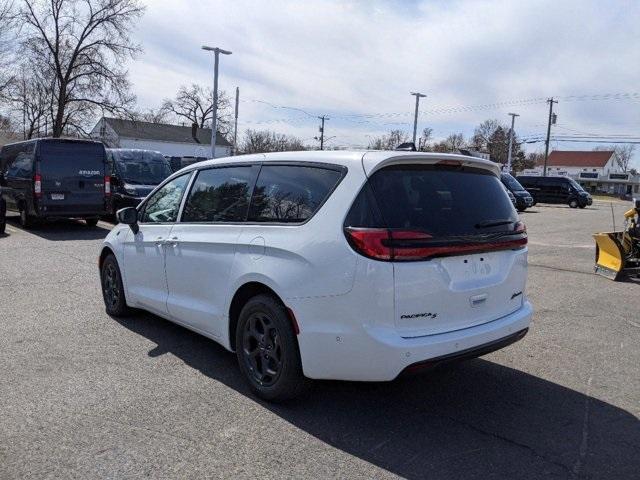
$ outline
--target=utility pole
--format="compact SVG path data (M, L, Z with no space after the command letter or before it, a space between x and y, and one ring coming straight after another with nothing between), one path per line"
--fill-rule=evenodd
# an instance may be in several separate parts
M231 51L224 50L217 47L202 46L202 49L206 51L213 51L215 59L214 62L214 86L213 91L212 124L211 153L211 158L215 159L215 150L217 134L217 112L218 90L218 76L219 54L232 55Z
M507 173L511 172L512 153L512 149L514 134L514 129L515 117L516 117L520 116L518 115L520 114L512 113L507 114L512 117L511 122L511 128L510 132L508 152L507 167Z
M324 130L325 120L330 120L325 115L317 117L321 120L321 125L319 129L320 135L320 139L319 137L320 143L320 150L323 150L324 144Z
M559 102L551 98L546 101L549 103L549 112L547 133L546 137L545 146L545 154L544 161L543 176L546 177L547 175L547 163L549 150L550 136L550 132L552 121L554 115L553 112L553 104Z
M416 97L415 108L414 120L413 133L413 144L415 145L416 141L417 131L417 123L419 108L419 102L420 98L422 98L426 97L426 95L418 92L411 92L411 96L412 95Z
M236 87L235 107L234 120L234 129L233 152L233 156L237 155L237 126L238 120L239 98L239 87Z

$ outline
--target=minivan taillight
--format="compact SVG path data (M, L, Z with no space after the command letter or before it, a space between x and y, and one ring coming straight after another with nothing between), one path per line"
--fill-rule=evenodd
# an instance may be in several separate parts
M109 177L108 175L104 177L104 190L105 196L110 196L111 194L111 182L110 175Z
M35 174L34 177L34 193L37 198L40 198L42 195L42 178L40 174Z
M409 230L393 230L377 228L359 228L349 227L345 228L345 233L349 242L354 249L363 255L377 260L398 261L427 260L438 257L478 253L482 252L523 248L527 243L526 229L522 223L517 223L515 231L495 240L483 240L464 242L455 241L444 239L440 240L434 238L428 233Z

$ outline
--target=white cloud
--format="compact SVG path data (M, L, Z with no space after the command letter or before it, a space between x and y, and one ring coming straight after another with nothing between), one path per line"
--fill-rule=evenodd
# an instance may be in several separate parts
M181 84L211 82L212 60L199 46L209 44L233 50L233 56L221 58L220 87L231 93L237 85L241 91L241 127L264 126L311 139L317 132L317 122L297 112L271 108L248 100L255 99L302 108L314 114L326 113L335 117L327 123L327 135L337 135L336 143L367 144L367 134L376 134L391 128L389 122L403 122L407 132L411 130L413 97L408 92L418 90L428 95L421 108L427 111L441 106L489 104L505 100L639 91L640 75L640 2L533 1L373 2L337 1L223 1L151 0L137 35L146 52L131 65L131 77L140 102L144 107L158 106L163 98L172 96ZM640 99L618 101L562 101L556 106L560 124L572 129L602 133L634 133L640 126ZM547 107L542 103L420 116L421 126L432 126L439 137L458 130L470 134L477 123L491 116L507 121L507 113L515 109L522 115L517 121L521 133L543 133ZM400 117L376 118L367 123L354 123L336 118L342 114L402 112ZM254 123L292 117L290 123ZM572 148L575 144L562 144L560 148Z

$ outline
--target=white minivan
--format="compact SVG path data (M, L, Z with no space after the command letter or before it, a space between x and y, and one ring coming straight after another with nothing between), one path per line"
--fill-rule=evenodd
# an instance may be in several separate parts
M131 307L147 310L217 341L237 355L240 368L255 394L269 400L287 399L300 393L312 378L388 382L400 374L454 360L480 356L522 339L528 329L533 310L524 293L527 275L527 233L501 183L499 165L486 160L458 155L387 151L319 151L247 155L201 162L179 170L154 189L138 207L119 210L119 222L103 242L99 262L106 311L113 316L126 315Z

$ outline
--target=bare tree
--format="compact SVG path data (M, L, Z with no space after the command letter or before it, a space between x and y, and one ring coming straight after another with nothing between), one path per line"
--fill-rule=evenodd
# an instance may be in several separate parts
M598 146L593 149L595 151L601 151L614 152L615 156L616 156L615 160L618 166L625 172L629 171L630 164L634 154L635 150L635 144L614 144L612 145Z
M623 171L626 172L629 170L630 165L635 149L635 144L627 144L625 145L616 145L613 149L616 155L618 164Z
M25 31L24 50L29 58L29 63L36 76L52 79L52 135L59 138L69 128L85 134L88 119L98 110L114 113L127 111L136 99L130 93L130 85L124 65L125 61L139 52L140 48L132 42L129 35L135 22L142 14L144 10L138 0L24 0L24 5L19 15Z
M135 112L131 115L134 120L136 120L153 123L166 123L168 120L169 113L165 110L161 108L157 109L151 109L153 108L139 112Z
M189 125L195 123L201 128L209 127L211 123L213 111L213 92L211 88L205 88L195 83L190 86L181 86L174 99L165 99L163 103L162 110L169 113L180 119L188 121ZM217 130L224 135L228 134L231 129L232 119L230 108L230 102L228 97L224 91L219 91L218 95L217 116Z
M431 141L432 137L433 129L426 126L423 130L419 138L418 150L423 151L430 151L431 147L429 142Z
M11 105L11 110L15 118L22 118L24 139L28 139L48 133L48 120L51 114L51 95L50 86L46 84L46 79L44 79L29 75L24 68L20 75L13 81L7 97Z
M248 129L245 133L244 137L239 146L239 151L244 154L255 153L260 153L282 151L299 151L307 149L301 140L296 137L277 133L266 130L260 131Z
M403 143L408 142L410 137L407 133L400 130L391 130L389 134L378 137L373 138L370 140L368 148L375 150L393 150L399 145Z
M476 127L470 143L473 148L479 151L483 151L488 152L491 141L491 137L500 126L500 122L496 119L489 119L484 121Z
M0 98L3 98L15 77L11 67L15 61L15 52L14 45L17 35L16 15L13 0L0 0L0 66Z
M446 139L440 142L436 143L433 147L433 151L443 153L454 153L465 146L465 141L463 133L455 133L449 135Z

